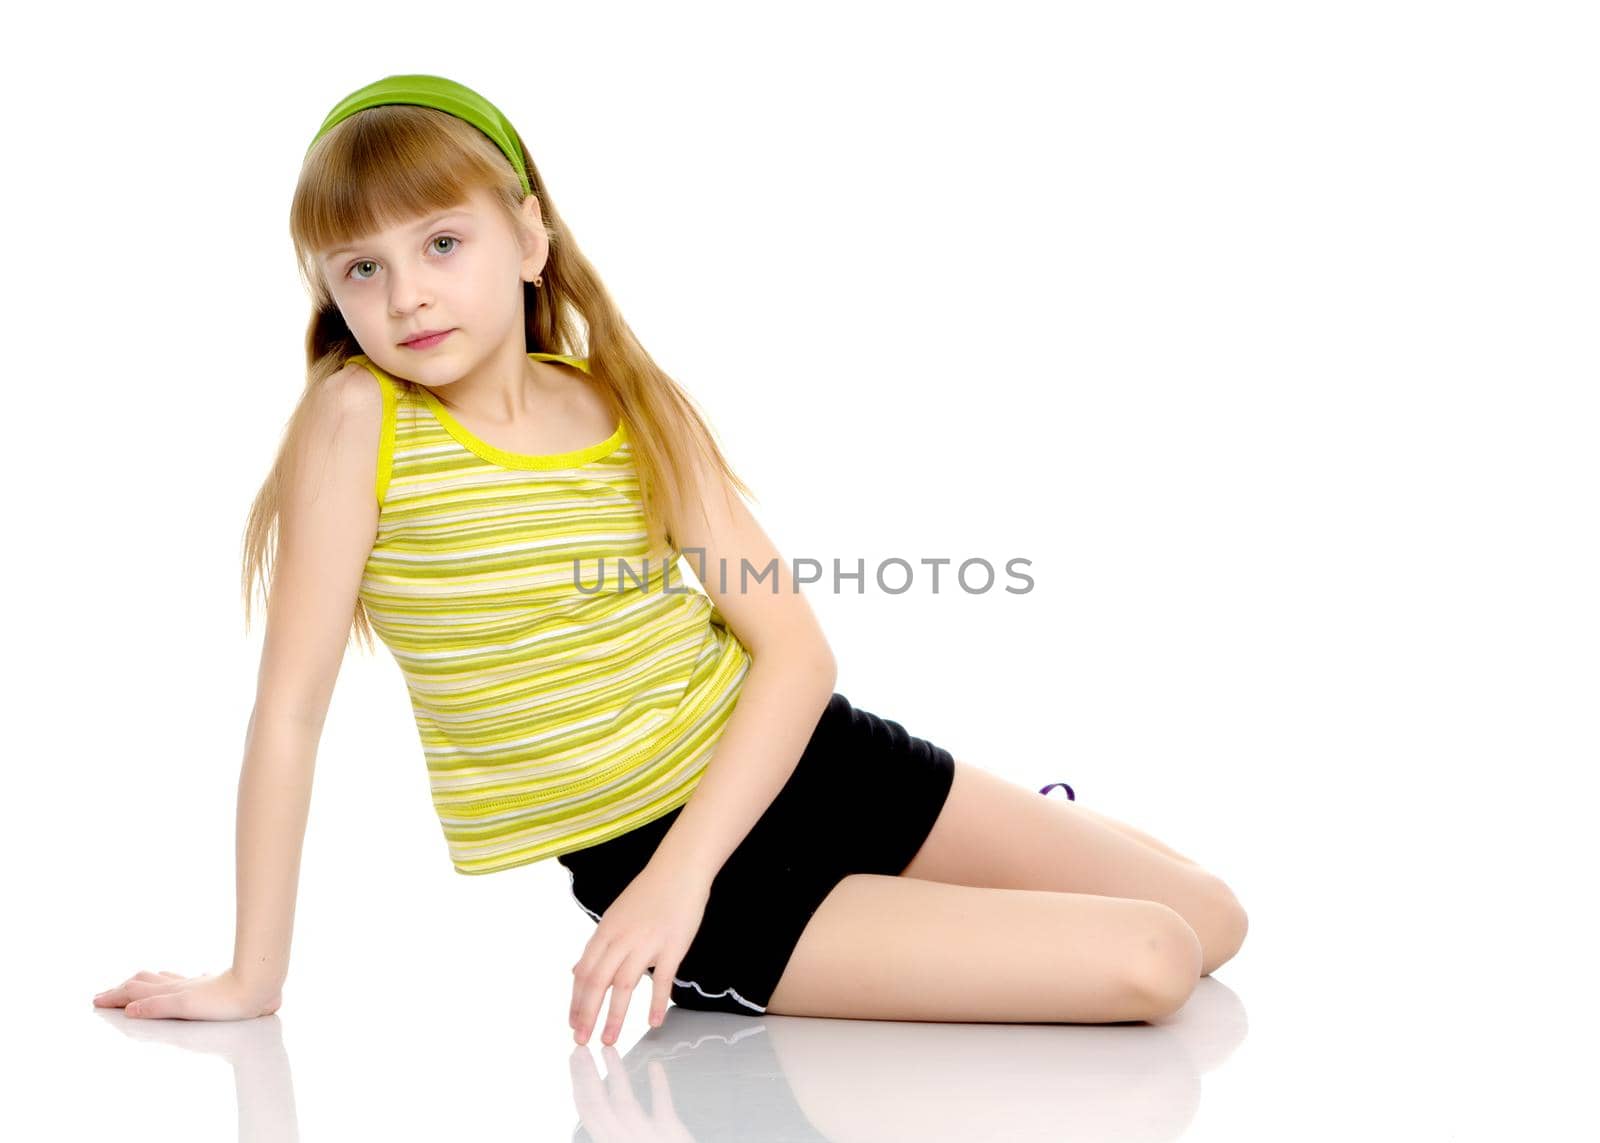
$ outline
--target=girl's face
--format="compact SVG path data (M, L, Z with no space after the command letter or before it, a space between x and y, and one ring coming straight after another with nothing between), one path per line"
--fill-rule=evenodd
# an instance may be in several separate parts
M346 248L320 252L320 263L337 306L364 353L384 369L426 385L449 384L488 360L523 355L525 342L522 283L535 277L545 265L548 249L535 196L526 197L521 214L527 232L518 233L486 190L475 190L463 204L360 238ZM402 343L423 331L450 330L449 335L430 346L415 349Z

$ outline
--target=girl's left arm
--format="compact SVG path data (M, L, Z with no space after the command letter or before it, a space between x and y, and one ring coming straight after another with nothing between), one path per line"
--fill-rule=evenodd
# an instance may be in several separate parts
M613 998L602 1042L615 1043L632 994L647 967L654 966L650 1024L661 1025L679 965L699 928L716 874L790 778L832 693L836 672L833 656L814 614L785 569L783 560L721 472L706 464L696 471L697 496L685 518L667 520L674 545L687 556L699 557L697 574L731 630L750 653L752 661L710 760L690 797L647 864L605 912L574 969L574 982L569 1021L579 1043L586 1043L609 989ZM743 560L755 571L746 579Z
M668 523L674 543L690 560L708 595L753 659L738 698L698 785L649 863L709 883L790 778L835 687L835 659L815 614L793 580L785 561L724 475L705 462L695 472L705 519L692 510Z

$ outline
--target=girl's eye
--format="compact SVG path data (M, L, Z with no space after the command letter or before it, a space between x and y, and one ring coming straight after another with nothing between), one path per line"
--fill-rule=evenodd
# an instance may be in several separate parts
M370 280L371 275L356 272L359 267L376 265L372 260L361 260L352 264L346 276L358 281ZM443 253L452 252L461 240L449 235L440 235L432 239L430 244L440 242L449 242L455 244Z

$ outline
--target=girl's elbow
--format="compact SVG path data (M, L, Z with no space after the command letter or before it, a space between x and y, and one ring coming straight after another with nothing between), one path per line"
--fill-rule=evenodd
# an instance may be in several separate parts
M798 639L785 642L760 644L749 646L749 652L753 661L760 661L764 658L788 664L824 680L831 686L837 680L837 664L831 648L825 640L819 637L814 639Z
M830 647L824 639L813 647L807 659L812 664L821 684L832 690L837 680L837 664Z

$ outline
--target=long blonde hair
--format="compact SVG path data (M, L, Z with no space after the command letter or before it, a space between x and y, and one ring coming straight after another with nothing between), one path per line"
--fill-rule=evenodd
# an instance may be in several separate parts
M322 274L317 252L464 202L475 189L487 189L501 205L514 228L521 225L522 185L503 153L475 127L442 111L411 105L383 105L361 111L338 124L307 153L290 208L290 231L300 275L314 303L307 334L307 382L287 423L272 469L254 499L244 531L242 583L246 631L249 627L254 583L270 598L281 496L300 454L311 396L362 350L345 323ZM638 471L651 553L668 549L668 511L682 518L686 507L694 508L693 461L706 461L744 495L753 494L732 470L694 400L645 352L560 216L530 155L526 166L531 188L539 203L550 248L540 287L523 283L527 351L586 356L589 371L627 432ZM356 600L352 633L371 650L372 628L362 601ZM405 389L419 386L398 378Z

